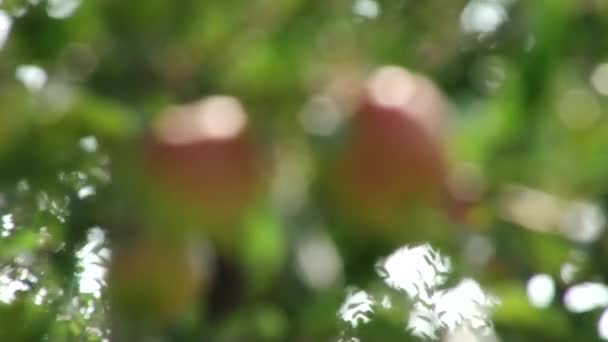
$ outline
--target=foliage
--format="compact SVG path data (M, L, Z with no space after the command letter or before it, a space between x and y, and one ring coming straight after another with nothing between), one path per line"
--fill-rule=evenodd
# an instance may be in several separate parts
M461 330L468 327L481 340L559 341L608 339L607 239L603 232L608 195L608 106L608 37L608 6L604 0L470 0L194 1L0 0L0 341L238 341L397 340L439 338L448 341L474 341ZM332 176L332 166L356 134L356 124L343 124L335 115L354 103L348 101L374 70L383 65L399 65L431 79L443 93L447 107L442 152L447 160L448 183L466 208L464 217L456 221L440 206L407 202L398 218L365 220L365 204L340 204L330 189L349 175ZM221 94L235 97L246 111L249 131L224 158L206 154L162 159L150 141L156 122L178 104L191 103ZM480 295L470 300L488 300L482 311L468 310L483 323L476 327L470 319L443 320L456 307L442 300L459 296L462 286ZM224 162L208 183L234 197L196 193L198 183L188 183L192 168L213 169ZM440 265L445 255L451 263L433 283L412 264ZM392 278L397 269L413 271L405 280L429 288L413 290ZM412 317L438 328L435 335L412 330ZM391 256L428 247L420 256L411 254L388 271ZM347 296L358 298L354 320L344 320ZM255 144L256 161L238 159L248 143ZM229 206L240 199L237 184L248 186L246 206ZM260 168L250 172L232 172L249 161ZM196 160L182 169L172 164ZM456 311L466 316L464 300Z

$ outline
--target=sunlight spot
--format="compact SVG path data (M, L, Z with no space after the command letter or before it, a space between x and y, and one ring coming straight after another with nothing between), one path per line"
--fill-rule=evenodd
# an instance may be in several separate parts
M82 138L79 141L79 145L85 152L92 153L98 150L98 142L95 136L87 136Z
M6 268L0 276L0 302L7 304L12 303L16 298L17 292L22 291L26 291L31 288L24 282L19 280L14 279L7 274L10 269Z
M482 38L487 34L494 32L498 27L508 19L507 13L503 5L497 1L487 0L470 0L462 12L460 18L461 26L465 33L473 33L480 34L480 38Z
M330 98L321 96L317 96L310 100L305 106L299 116L300 122L305 131L313 135L328 136L335 132L342 122L344 118L343 114L339 110L338 105Z
M89 300L86 304L86 305L80 307L80 312L83 316L86 319L90 319L95 310L95 308L94 304L90 301Z
M31 251L24 251L24 252L15 257L14 260L15 264L16 264L22 267L30 267L32 264L34 260L34 256Z
M476 329L483 329L489 327L488 311L499 303L496 298L485 294L478 282L472 279L464 278L456 287L443 291L438 291L438 298L435 304L435 310L438 319L443 326L447 326L450 331L460 326L466 325Z
M578 267L570 262L565 262L562 266L560 270L560 276L563 282L567 284L568 284L572 283L575 279L576 274L578 271Z
M384 296L384 298L382 300L381 305L383 308L388 309L392 308L392 304L390 298L388 296Z
M605 229L606 220L601 207L587 200L568 201L543 191L519 185L508 185L504 189L500 205L499 215L504 219L531 230L546 233L558 233L575 242L588 243L595 241L601 236Z
M77 10L80 5L81 1L79 0L48 0L47 5L47 13L49 17L56 19L64 19L70 17Z
M6 214L1 217L2 223L2 228L3 228L7 230L11 230L15 228L14 220L13 218L13 214Z
M491 333L491 325L488 318L489 312L499 302L496 298L486 295L477 282L471 279L463 279L456 287L445 290L437 290L431 297L430 302L425 302L420 300L415 302L409 317L408 328L412 335L424 338L436 339L438 335L438 330L443 327L450 331L467 326L477 331L483 335L487 335Z
M570 311L576 313L582 313L604 307L608 304L608 288L606 285L599 283L593 283L589 282L587 283L583 283L573 286L567 290L564 296L564 303L566 308Z
M23 193L26 192L30 191L30 187L29 183L26 179L22 179L17 182L16 187L17 192Z
M444 342L497 342L499 341L494 332L488 334L484 336L481 336L471 329L467 327L461 327L463 328L458 328L444 336L442 340Z
M374 302L370 295L366 292L362 290L351 290L348 294L338 313L339 317L344 321L348 323L355 329L360 324L367 324L371 319L370 315L374 312L373 308Z
M380 13L380 7L377 1L373 0L355 0L352 9L354 14L365 18L372 19L376 18Z
M451 260L432 249L429 244L413 247L403 247L388 257L378 268L378 272L387 285L395 289L404 291L414 302L407 325L408 329L413 335L426 338L437 338L438 329L445 327L451 330L463 325L468 325L476 329L483 330L490 327L488 313L499 301L495 298L485 294L478 283L471 279L463 279L456 287L445 289L439 288L445 284L448 274L451 270Z
M361 342L359 338L355 337L340 337L337 342Z
M30 269L24 268L20 268L17 272L17 280L23 281L27 281L29 283L34 284L38 282L39 281L38 277L29 270Z
M29 9L29 5L30 4L21 2L23 3L13 3L12 6L9 6L8 14L14 18L19 18L23 17L28 11ZM2 0L0 0L0 5L2 5Z
M234 137L244 129L247 120L241 105L237 100L227 97L214 97L207 100L198 114L198 123L200 123L200 128L205 131L207 135L211 138L221 139Z
M288 215L299 211L306 201L308 196L309 172L310 162L305 154L300 152L295 148L288 147L285 145L276 147L275 154L276 166L270 189L271 197L274 205L279 212Z
M46 288L41 288L36 294L34 298L34 303L37 305L42 305L45 301L46 298L48 294L48 292Z
M411 304L406 328L409 333L415 336L432 340L463 328L469 328L484 339L494 336L490 313L499 302L499 298L486 294L478 282L469 278L464 278L454 287L444 288L451 266L451 260L436 251L428 244L413 247L405 246L399 249L377 264L376 269L379 275L390 288L406 293ZM366 323L370 321L376 304L386 309L394 306L385 294L379 303L365 291L357 291L351 290L338 315L355 329L359 323Z
M77 195L79 199L82 199L95 195L96 193L95 187L91 186L85 186L81 188L78 191Z
M597 92L602 95L608 95L608 63L604 63L596 66L592 72L590 77L590 81L592 85Z
M106 168L98 167L94 167L89 170L89 171L92 177L102 183L108 183L111 179L111 173Z
M597 330L598 332L599 337L604 340L608 340L608 310L604 310L598 322Z
M387 65L379 68L371 75L367 84L369 96L378 106L394 109L401 109L409 103L416 94L417 85L415 76L405 69L398 66Z
M0 234L0 237L7 237L11 235L12 231L15 227L13 216L12 214L6 214L1 217L1 226L2 230Z
M555 227L559 225L559 218L562 213L566 205L563 200L549 193L539 190L520 185L511 184L504 187L503 193L499 202L499 213L501 217L507 221L517 224L530 230L547 233L555 231Z
M49 108L52 112L47 113L53 120L60 116L72 106L76 99L76 93L73 87L63 82L51 82L44 88L43 93L45 101L49 106Z
M310 233L298 240L296 247L296 264L299 275L304 283L312 288L319 289L327 288L335 285L342 275L342 261L339 256L336 248L328 236L319 232L314 233Z
M429 300L430 296L425 289L430 288L434 288L445 283L447 275L451 268L451 264L449 258L443 257L432 249L429 244L426 244L410 248L406 246L399 249L388 257L379 267L378 271L387 285L397 290L403 290L411 297L415 297L419 296Z
M494 245L491 240L484 236L475 234L471 236L467 241L464 247L464 257L467 262L472 265L482 266L487 264L495 255L495 249Z
M38 92L43 88L47 81L47 74L45 70L38 66L34 65L19 65L16 69L15 75L16 79L23 83L27 89L31 92Z
M469 329L463 328L461 329L457 329L454 331L448 334L447 335L443 340L445 342L477 342L478 340L476 336Z
M218 96L210 96L191 105L174 107L157 122L156 131L158 138L164 142L177 145L195 143L208 140L224 140L234 138L243 132L247 124L247 117L241 103L235 98L228 96Z
M560 227L561 232L567 237L573 241L585 243L590 243L597 240L601 236L605 229L606 219L601 209L598 205L584 201L576 201L570 204L563 215L562 221Z
M100 328L96 327L92 327L92 328L87 329L89 334L90 334L98 338L102 337L103 335L103 333ZM102 342L108 339L102 339L101 342Z
M447 105L440 90L432 80L420 74L414 73L398 65L384 65L374 70L365 83L365 104L386 111L395 111L420 125L428 134L441 140L440 136L443 136L444 118L448 110Z
M527 284L526 290L529 301L531 305L537 308L545 308L549 306L553 300L555 293L555 284L553 279L550 275L546 274L537 274L530 278Z
M418 301L414 303L409 315L407 326L407 330L414 336L426 339L432 339L434 340L438 338L436 328L440 323L435 315L432 307L422 302Z
M4 11L0 10L0 50L3 48L8 38L9 34L10 33L13 21L11 17Z
M105 264L110 256L110 249L102 247L105 243L105 233L100 227L94 227L88 232L87 239L87 243L77 252L78 264L82 268L82 272L78 274L79 280L79 288L81 293L93 294L97 299L101 294L102 287L105 283L105 279L106 269Z

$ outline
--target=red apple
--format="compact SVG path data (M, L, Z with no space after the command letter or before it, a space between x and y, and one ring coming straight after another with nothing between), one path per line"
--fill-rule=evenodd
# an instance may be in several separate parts
M439 91L430 80L396 66L383 66L372 73L365 85L362 98L358 103L354 114L349 119L350 135L344 149L333 165L331 183L340 202L351 215L374 224L395 224L405 213L408 206L425 201L439 201L444 188L446 168L442 152L442 133L447 114L444 101Z
M259 152L254 143L248 128L247 116L241 104L236 98L227 96L211 96L191 104L173 107L161 114L147 138L145 143L146 159L154 185L163 192L158 196L167 198L175 204L174 208L185 209L201 218L207 223L215 223L229 221L239 217L251 202L259 187L261 178Z

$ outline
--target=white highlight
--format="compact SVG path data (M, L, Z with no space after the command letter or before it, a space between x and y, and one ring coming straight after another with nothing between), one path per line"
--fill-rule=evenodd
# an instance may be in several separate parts
M484 336L480 336L474 331L469 327L462 327L450 332L443 337L442 341L445 342L500 342L494 332L492 332Z
M531 305L537 308L545 308L549 306L553 300L555 295L555 283L553 279L550 275L546 274L537 274L530 278L527 284L526 290L529 301Z
M87 236L87 242L84 247L79 250L76 255L78 259L78 263L83 271L78 274L79 280L79 289L81 293L86 293L93 294L96 298L100 297L102 288L105 284L106 267L102 266L110 259L110 249L102 247L105 242L105 233L100 227L94 227L89 232Z
M380 13L380 7L377 1L373 0L355 0L352 9L354 14L363 17L370 19L376 18Z
M48 292L46 288L41 288L36 294L34 298L34 303L37 305L42 305L45 301L48 295Z
M13 214L6 214L1 217L2 223L2 228L3 228L7 230L11 230L15 228L14 220L13 218Z
M597 328L598 334L599 337L604 340L608 340L608 310L607 308L602 314L598 322Z
M340 309L338 315L344 321L350 323L353 328L355 328L360 324L366 324L371 320L370 315L374 312L373 308L374 302L370 295L366 292L362 290L355 291L350 291Z
M381 67L371 75L368 84L368 94L374 101L379 106L397 109L401 109L407 106L412 99L416 92L416 76L412 74L403 68L389 65Z
M466 278L461 281L456 287L445 289L441 288L445 283L451 268L450 260L432 249L430 245L426 244L412 248L404 247L391 254L379 268L379 272L385 283L394 289L404 291L413 302L413 307L410 313L407 328L413 335L426 338L437 338L439 328L446 328L450 331L464 325L489 333L490 328L488 313L498 303L497 299L484 293L481 287L475 280Z
M4 11L0 10L0 50L3 48L7 40L10 33L13 21L11 17Z
M495 249L494 245L492 241L486 237L481 235L472 235L467 241L464 247L464 257L467 262L472 265L481 266L485 265L494 257L495 253Z
M219 139L228 138L235 136L245 127L246 120L241 104L234 99L228 98L216 98L208 100L197 116L198 122L202 130L211 138Z
M213 96L202 100L192 105L180 106L175 108L161 118L156 128L157 135L159 139L167 143L176 145L193 143L208 140L225 140L233 138L240 134L245 128L247 124L247 118L244 110L240 102L235 98L228 96Z
M604 63L596 66L592 72L590 78L590 82L595 90L602 95L608 95L608 63Z
M77 195L79 199L82 199L95 195L96 193L95 187L88 185L90 186L85 186L79 189Z
M11 235L12 231L15 227L13 216L12 214L6 214L2 216L1 217L1 227L2 229L0 233L0 237L7 237Z
M605 230L606 220L601 208L597 205L593 203L585 201L575 201L567 209L562 219L560 229L563 234L570 239L577 242L590 243L597 240Z
M485 293L477 281L469 278L462 279L455 287L445 288L447 276L451 269L450 259L433 250L429 244L412 247L403 246L377 265L377 271L386 284L393 289L404 292L411 304L407 321L407 331L415 336L428 339L438 339L440 335L449 336L460 329L469 329L481 338L490 338L494 335L489 313L499 303L498 299ZM355 328L362 323L368 323L378 304L386 310L394 306L386 295L376 299L363 290L350 291L338 314L340 318Z
M312 288L319 289L327 288L335 285L341 277L343 265L335 246L326 234L318 233L311 233L298 240L296 247L296 268L300 276L305 284Z
M387 272L381 275L387 285L395 289L404 291L411 297L421 296L425 300L429 299L429 295L424 288L434 288L445 283L447 275L451 268L451 263L449 258L442 257L439 253L435 252L427 243L413 248L403 247L399 249L388 257L384 262L380 272Z
M344 115L339 111L338 106L331 98L321 96L317 96L310 100L305 106L299 116L299 119L302 126L308 133L321 136L327 136L333 134L343 121Z
M7 304L12 303L15 299L17 292L22 291L26 291L30 289L28 285L24 282L17 280L13 279L6 274L2 274L0 277L0 302Z
M484 35L494 32L498 27L508 19L507 13L503 5L497 1L487 0L470 0L462 12L460 19L462 29L466 33L474 33Z
M98 150L98 142L95 136L87 136L82 138L79 141L79 145L85 152L92 153Z
M476 281L465 277L457 286L446 291L439 291L435 309L441 322L451 330L455 329L466 324L470 325L474 329L482 329L488 326L488 319L486 310L497 304L497 299L487 295Z
M80 5L82 0L48 0L47 5L47 13L49 17L56 19L64 19L69 17L73 15Z
M38 92L43 88L47 81L48 77L46 71L40 67L36 65L19 65L16 69L15 75L16 79L23 83L27 89L31 92Z
M568 263L563 264L560 270L560 277L564 283L568 284L573 282L575 278L578 267L571 263L567 262Z
M607 306L608 304L608 288L605 284L586 282L588 283L583 283L573 286L567 290L564 296L564 306L570 311L576 313L581 313L586 312Z

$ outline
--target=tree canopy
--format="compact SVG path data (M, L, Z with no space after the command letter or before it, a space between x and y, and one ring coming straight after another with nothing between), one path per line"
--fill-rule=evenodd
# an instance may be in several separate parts
M0 0L0 341L530 341L608 340L608 239L605 233L608 187L608 35L608 2L601 0L461 0L193 1Z

